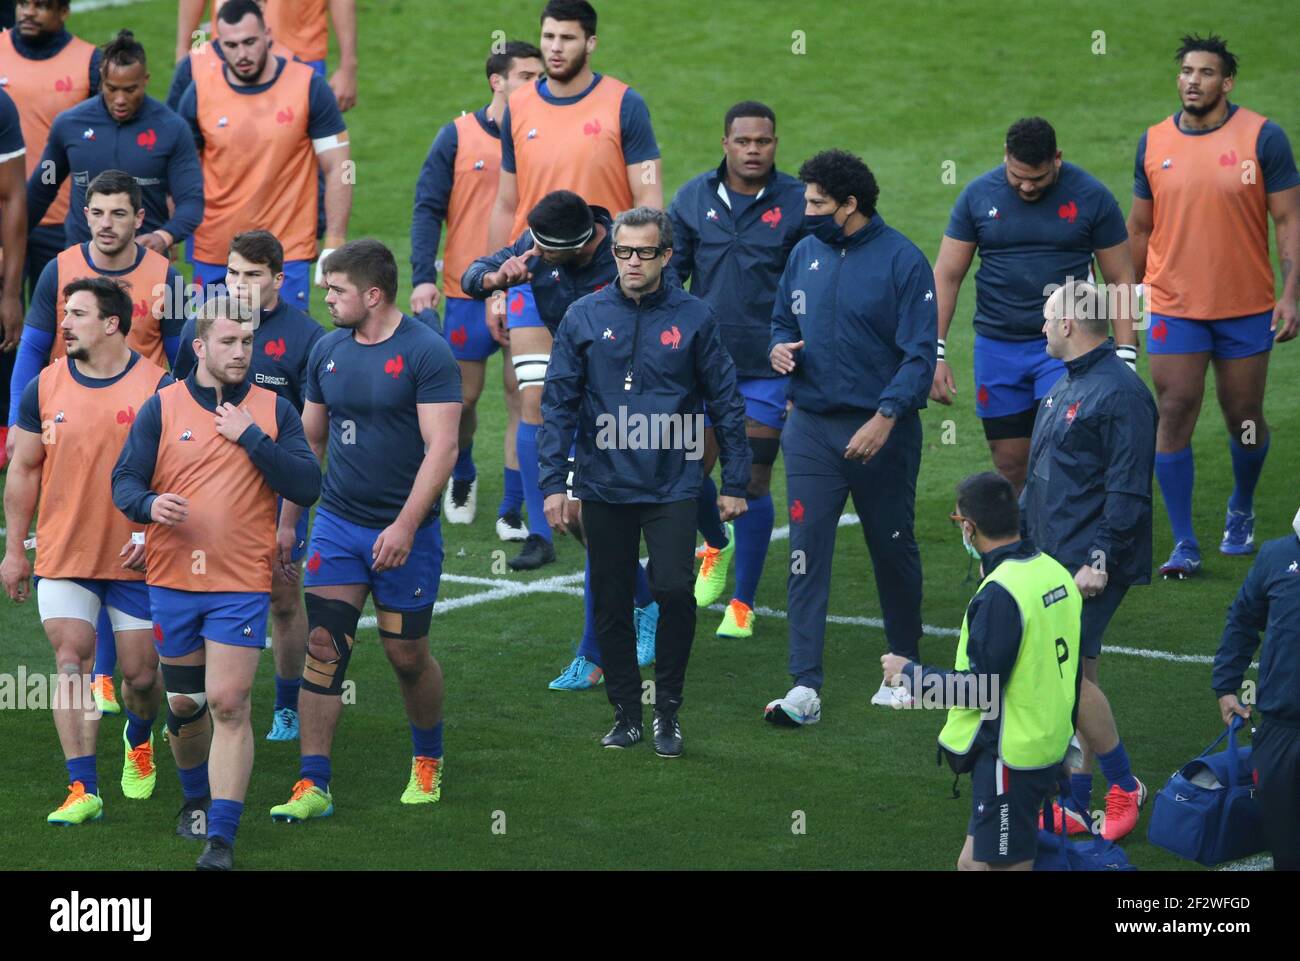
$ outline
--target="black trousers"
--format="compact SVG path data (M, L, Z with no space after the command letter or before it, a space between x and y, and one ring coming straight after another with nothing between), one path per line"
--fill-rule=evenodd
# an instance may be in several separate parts
M1264 823L1264 833L1274 860L1274 870L1300 870L1300 727L1266 719L1252 738L1252 760L1258 775L1258 798Z
M662 710L676 710L681 704L685 675L696 626L696 607L694 597L694 557L697 505L695 498L664 504L613 504L583 500L582 509L591 573L595 628L610 703L633 719L641 717L642 691L632 614L641 537L644 533L649 556L647 574L652 594L659 605L655 670L655 706Z

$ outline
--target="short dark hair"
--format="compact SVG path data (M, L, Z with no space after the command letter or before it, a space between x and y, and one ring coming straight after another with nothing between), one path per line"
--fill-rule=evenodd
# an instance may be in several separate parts
M90 197L95 194L103 195L128 194L133 212L142 209L142 190L133 176L121 170L109 169L101 172L92 179L85 190L86 206L90 205Z
M75 293L85 291L95 295L100 318L117 317L119 322L118 331L124 336L130 333L134 305L124 286L116 280L101 276L77 279L65 285L62 292L65 302Z
M816 184L828 195L838 203L843 204L851 195L857 199L858 209L867 217L874 216L879 193L879 188L872 172L860 158L846 151L833 149L818 153L804 162L798 173L799 179L806 184Z
M525 41L513 40L507 42L501 52L494 52L489 55L486 61L486 74L489 80L494 75L507 76L512 68L515 60L520 59L531 59L544 60L543 54L540 49L535 45Z
M237 253L252 263L268 266L272 274L277 274L283 271L284 263L284 250L282 244L275 235L266 230L257 229L239 233L231 241L229 249L230 253Z
M1014 487L1002 475L990 471L967 476L957 486L957 509L962 516L974 523L979 532L989 538L1004 538L1019 535L1019 507Z
M1238 67L1238 58L1229 51L1225 40L1214 33L1204 38L1194 33L1181 37L1180 46L1176 52L1175 61L1181 64L1185 56L1191 52L1201 51L1215 54L1220 58L1223 74L1228 77L1235 77Z
M659 234L658 247L672 249L674 237L670 218L665 212L657 208L646 206L641 206L619 213L614 219L610 233L611 244L616 243L616 237L620 228L644 226L653 224L657 226Z
M260 5L254 0L226 0L217 15L219 21L231 25L237 24L246 16L253 14L261 24L265 25L265 15Z
M543 23L548 18L562 22L577 21L587 37L595 35L597 28L597 13L591 4L585 0L550 0L542 11L539 23Z
M534 235L541 233L544 237L568 239L579 236L593 228L594 216L588 203L579 194L566 190L558 190L547 194L527 214L527 224Z
M1005 147L1009 156L1022 163L1036 167L1055 159L1057 151L1057 143L1054 129L1048 121L1040 117L1030 117L1017 120L1007 131Z
M398 288L398 268L392 251L378 240L364 238L345 243L334 251L326 258L322 267L322 273L343 273L360 291L375 287L380 289L387 303L395 302Z
M136 40L132 30L123 29L109 42L102 49L102 63L101 70L106 76L109 66L125 67L139 63L147 70L147 57L143 45Z
M776 119L774 111L769 107L761 102L749 100L736 103L726 113L724 119L724 136L728 135L733 122L737 119L744 117L751 118L755 117L768 119L772 123L774 133L776 128Z

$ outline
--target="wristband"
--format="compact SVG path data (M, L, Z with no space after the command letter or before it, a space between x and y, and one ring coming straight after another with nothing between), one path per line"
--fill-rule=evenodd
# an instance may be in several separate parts
M937 360L946 360L946 343L944 339L937 339Z
M24 550L33 550L36 546L36 537L33 536L24 540L23 544Z
M1136 373L1137 371L1137 360L1138 352L1136 347L1132 345L1116 345L1116 355Z

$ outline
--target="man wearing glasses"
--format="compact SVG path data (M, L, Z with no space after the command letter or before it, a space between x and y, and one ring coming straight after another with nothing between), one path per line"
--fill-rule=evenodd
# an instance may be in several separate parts
M542 398L543 427L538 437L541 485L548 523L562 533L569 528L574 507L567 494L568 452L576 430L577 452L573 492L580 500L587 543L596 632L615 722L601 744L608 748L630 748L642 738L641 684L632 614L635 571L643 532L650 558L649 580L659 611L655 689L654 742L659 756L678 757L683 751L678 714L696 621L693 568L698 492L702 481L703 405L708 411L721 451L723 484L717 507L724 521L743 514L750 469L743 400L736 386L735 366L722 343L714 312L705 302L662 280L663 269L671 257L672 228L665 212L642 206L618 215L611 229L619 281L573 303L557 331Z
M969 476L958 485L956 510L950 517L960 528L965 549L981 563L981 583L964 616L953 671L922 665L893 653L881 657L886 683L900 681L928 707L948 707L948 719L937 740L955 774L971 773L972 812L958 870L1031 870L1039 841L1036 826L1043 801L1052 791L1073 734L1080 679L1080 592L1067 569L1020 534L1020 517L1013 484L995 472Z
M482 300L497 291L510 290L511 300L522 286L529 286L538 316L551 340L569 306L576 300L613 282L618 277L610 241L612 223L607 209L590 205L573 191L557 190L544 196L528 214L528 227L513 244L471 263L460 280L462 289L467 296ZM584 592L586 600L584 633L570 664L549 685L549 690L585 690L599 686L603 677L603 664L596 640L589 569ZM643 567L635 563L636 592L634 616L638 632L638 660L643 667L653 659L657 611ZM516 351L512 356L520 392L531 386L540 395L550 355ZM556 557L550 541L530 536L521 555L507 562L513 570L534 569L528 553L536 549L547 564ZM575 533L582 540L580 525L575 515Z
M847 498L852 495L872 560L889 651L916 660L921 633L922 570L913 528L917 475L923 447L919 409L925 407L935 366L937 325L933 274L923 252L876 213L878 186L862 159L834 149L813 156L800 167L799 178L805 185L805 224L813 234L797 243L788 260L774 302L769 352L772 368L780 375L791 374L792 409L782 436L790 516L791 573L788 582L790 692L766 705L766 720L784 726L802 726L820 720L824 641L836 529ZM871 702L887 706L905 701L903 690L882 685Z
M1147 788L1134 777L1109 704L1097 683L1103 633L1131 585L1149 583L1152 560L1152 481L1158 411L1148 388L1120 357L1108 334L1106 303L1092 284L1078 281L1055 290L1043 307L1047 354L1064 362L1066 372L1044 398L1035 420L1025 486L1021 495L1022 529L1047 553L1071 571L1083 599L1080 643L1084 678L1080 694L1078 723L1084 758L1071 777L1072 804L1067 803L1064 814L1070 833L1089 833L1093 759L1094 755L1109 786L1101 835L1112 842L1134 830Z

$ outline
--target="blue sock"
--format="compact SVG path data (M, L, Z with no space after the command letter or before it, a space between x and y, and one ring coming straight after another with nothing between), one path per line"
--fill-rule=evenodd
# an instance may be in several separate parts
M1192 495L1194 480L1194 464L1191 444L1181 451L1170 453L1155 452L1155 473L1166 505L1175 543L1186 541L1197 543L1192 522Z
M577 656L582 656L595 665L601 666L601 657L594 626L594 603L590 580L590 565L588 560L584 573L584 631L577 652Z
M504 491L498 512L498 517L510 513L519 513L525 497L520 470L508 468L503 468L504 486Z
M476 468L472 456L473 446L472 442L468 446L460 450L452 472L452 478L464 482L473 481L476 477Z
M115 637L106 605L101 607L96 629L97 633L95 663L92 675L112 677L115 671L117 658Z
M127 720L126 731L126 740L132 748L138 747L148 741L154 720L153 716L146 719L136 716L129 708L124 708Z
M431 728L419 728L412 724L410 726L413 748L413 757L422 757L441 758L443 754L443 722L439 721Z
M760 498L747 500L747 511L734 521L736 551L734 560L736 581L735 598L753 608L755 595L767 554L774 523L774 506L770 494Z
M218 837L222 838L232 845L234 844L244 806L242 802L225 799L213 799L207 816L207 834L208 838Z
M1230 435L1230 452L1235 484L1228 506L1230 510L1250 514L1253 510L1253 497L1270 444L1271 438L1265 440L1262 445L1257 444L1250 447L1242 446L1237 437Z
M728 539L717 509L717 489L711 477L707 476L703 479L697 501L697 527L709 546L720 549L727 545Z
M635 598L634 603L636 607L641 608L649 606L654 600L644 566L638 562L635 578Z
M1096 755L1099 764L1103 775L1109 784L1120 786L1124 790L1129 791L1136 790L1137 786L1136 780L1131 772L1129 760L1121 740L1113 750L1105 754Z
M195 767L188 769L177 769L180 780L184 797L188 800L203 798L210 794L207 761Z
M88 794L98 794L96 756L92 754L79 757L67 759L65 763L70 784L79 780Z
M540 489L540 471L538 458L537 435L540 426L521 422L518 428L516 444L524 497L527 508L529 533L541 536L550 543L552 537L550 529L545 517L544 497Z
M1080 813L1088 813L1090 809L1093 777L1091 773L1085 774L1070 774L1071 798L1073 802L1073 808Z
M300 779L309 779L318 787L327 792L332 775L331 761L329 757L321 755L305 755L301 758L300 767Z
M285 708L297 711L298 707L298 698L301 685L301 678L284 679L277 674L275 678L275 687L276 693L274 710L278 711Z

